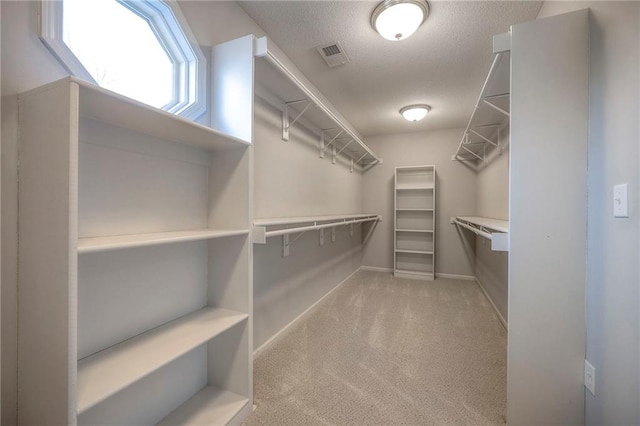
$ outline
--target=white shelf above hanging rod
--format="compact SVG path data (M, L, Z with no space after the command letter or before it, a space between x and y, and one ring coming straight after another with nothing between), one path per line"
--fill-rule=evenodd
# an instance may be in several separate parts
M257 75L269 79L269 86L275 96L281 101L283 110L282 123L282 139L286 142L289 138L289 131L292 125L304 116L320 133L319 147L321 159L327 151L332 157L332 163L335 164L337 156L344 155L351 161L351 172L354 167L359 167L364 171L383 162L363 141L360 135L332 105L319 92L304 76L286 56L266 37L256 38L255 53L256 58L263 58L269 64L271 69L275 69L279 77L260 63L256 63Z
M503 50L496 53L492 64L462 138L452 159L459 161L471 161L484 160L487 149L500 146L499 131L508 125L510 117L510 50ZM510 38L509 33L494 36L494 46L497 38Z
M475 217L459 216L452 219L452 223L460 227L467 229L476 234L491 241L491 247L493 251L509 251L509 222L507 221L481 217Z

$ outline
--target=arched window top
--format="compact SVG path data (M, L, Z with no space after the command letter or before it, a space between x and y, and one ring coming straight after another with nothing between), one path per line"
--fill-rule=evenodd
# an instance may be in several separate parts
M72 75L88 80L108 89L164 110L193 119L197 118L206 111L206 66L204 57L176 3L159 0L72 0L50 1L43 0L41 4L42 9L41 38L58 59Z

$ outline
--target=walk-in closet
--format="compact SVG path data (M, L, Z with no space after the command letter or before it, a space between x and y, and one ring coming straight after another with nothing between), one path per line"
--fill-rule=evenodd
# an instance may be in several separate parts
M1 154L0 421L1 425L529 425L640 424L640 1L475 1L393 0L349 1L82 0L8 0L0 2Z

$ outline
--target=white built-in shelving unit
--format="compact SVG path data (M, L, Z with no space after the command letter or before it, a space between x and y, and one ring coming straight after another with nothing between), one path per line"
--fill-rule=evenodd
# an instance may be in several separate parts
M408 166L395 168L394 190L394 273L395 277L418 279L428 279L433 280L435 275L436 189L436 170L434 166Z
M250 226L251 140L235 136L183 119L71 77L25 93L19 97L20 137L20 183L19 264L20 270L19 415L23 424L214 424L239 423L250 410L252 398L251 337L252 284Z
M259 83L256 89L257 94L278 108L282 110L282 140L288 141L291 127L296 123L300 123L318 135L318 146L320 159L330 154L334 165L340 156L346 158L352 172L356 169L364 171L383 161L365 144L361 136L322 94L282 52L273 42L266 37L256 39L256 77Z
M368 222L375 224L383 219L381 216L376 214L346 214L344 215L331 215L296 217L255 219L253 223L253 242L259 244L266 244L268 238L282 236L283 252L284 257L288 256L290 247L297 238L307 232L314 231L318 231L319 244L324 246L325 236L325 228L331 231L331 241L334 242L336 238L336 230L341 228L348 227L350 237L354 237L354 227ZM293 234L298 234L292 241L289 237Z
M484 160L489 150L499 147L501 142L500 132L509 125L510 111L510 50L496 52L492 64L474 109L456 152L451 159L455 160L476 162ZM504 39L510 40L509 34L503 34L494 38L494 47Z

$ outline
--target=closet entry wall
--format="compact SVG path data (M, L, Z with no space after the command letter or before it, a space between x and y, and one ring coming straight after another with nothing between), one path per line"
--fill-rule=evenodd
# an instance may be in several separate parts
M509 297L507 420L509 424L584 424L584 412L585 307L587 212L587 152L589 109L589 10L583 10L512 26L511 39L511 88L510 205Z

